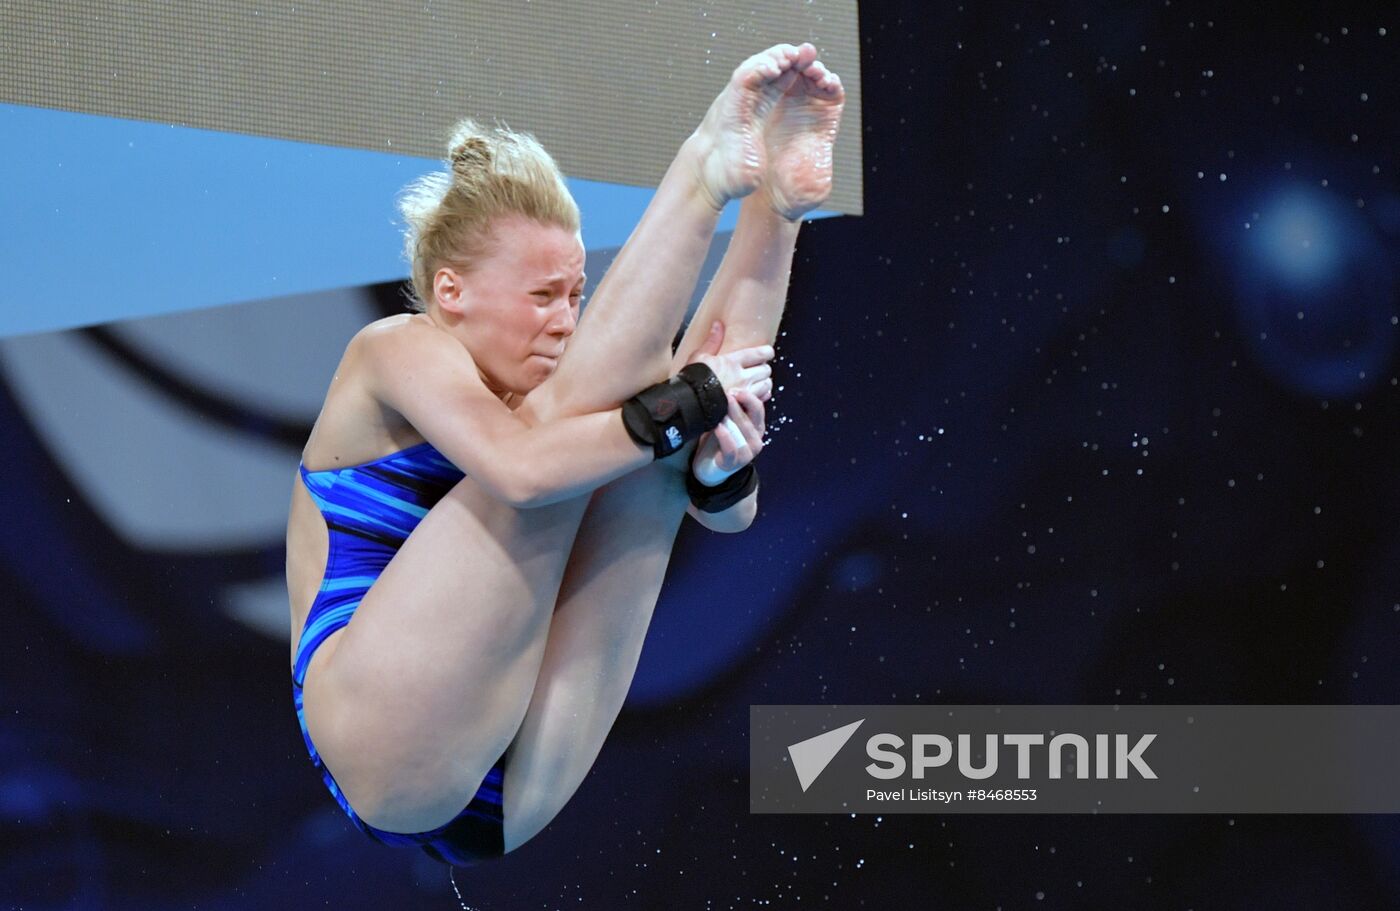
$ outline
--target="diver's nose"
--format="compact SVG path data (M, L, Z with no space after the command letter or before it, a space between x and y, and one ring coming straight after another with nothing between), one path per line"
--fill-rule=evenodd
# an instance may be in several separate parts
M574 308L566 298L563 305L559 307L547 326L547 330L550 334L565 337L572 336L577 324L577 314Z

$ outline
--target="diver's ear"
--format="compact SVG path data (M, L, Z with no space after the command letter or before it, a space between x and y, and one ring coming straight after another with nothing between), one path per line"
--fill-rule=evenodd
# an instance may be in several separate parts
M465 291L463 279L456 271L449 267L444 266L435 273L433 280L433 293L440 307L445 311L460 315L465 301Z

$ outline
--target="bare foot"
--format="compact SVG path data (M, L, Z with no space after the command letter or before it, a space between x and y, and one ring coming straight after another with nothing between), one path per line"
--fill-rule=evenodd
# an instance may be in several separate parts
M796 79L792 80L773 111L765 132L767 168L765 180L775 211L787 220L796 220L825 201L831 190L833 163L832 154L846 95L839 76L829 71L823 63L815 59L816 51L809 43L800 47Z
M698 175L702 189L712 205L720 209L730 199L742 197L753 191L764 177L766 157L764 137L765 126L775 106L798 80L797 69L804 65L800 49L791 45L778 45L749 58L735 69L728 84L712 104L692 138L698 151ZM816 55L813 50L807 62Z

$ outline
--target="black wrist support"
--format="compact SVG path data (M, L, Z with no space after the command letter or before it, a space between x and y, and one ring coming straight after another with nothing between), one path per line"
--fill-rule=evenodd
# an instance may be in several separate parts
M689 364L667 381L647 388L622 405L623 423L629 434L638 444L651 447L656 458L662 458L676 452L686 443L718 425L727 412L728 400L722 385L711 369L703 364Z
M682 368L677 375L692 387L696 395L703 413L706 430L712 429L722 422L728 411L728 399L722 384L714 372L704 363L692 363Z
M699 510L706 513L716 513L723 512L746 498L758 488L758 474L754 463L750 462L716 486L710 487L703 484L696 478L693 471L687 472L686 479L687 492L691 503Z

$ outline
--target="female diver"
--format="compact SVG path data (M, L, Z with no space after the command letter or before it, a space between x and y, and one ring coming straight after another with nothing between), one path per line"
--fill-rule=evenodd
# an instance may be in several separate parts
M422 178L403 197L413 284L422 311L375 321L350 341L305 449L288 519L287 566L293 637L293 694L306 744L335 798L358 827L383 843L417 845L444 863L464 864L512 850L539 832L560 810L589 770L626 697L681 518L688 511L714 530L741 531L757 510L751 461L761 447L771 360L800 218L826 198L844 91L807 44L777 46L742 63L668 169L646 213L594 294L575 335L584 278L578 212L552 160L530 136L462 124L450 147L451 172ZM725 201L746 196L729 249L676 354L670 348Z

